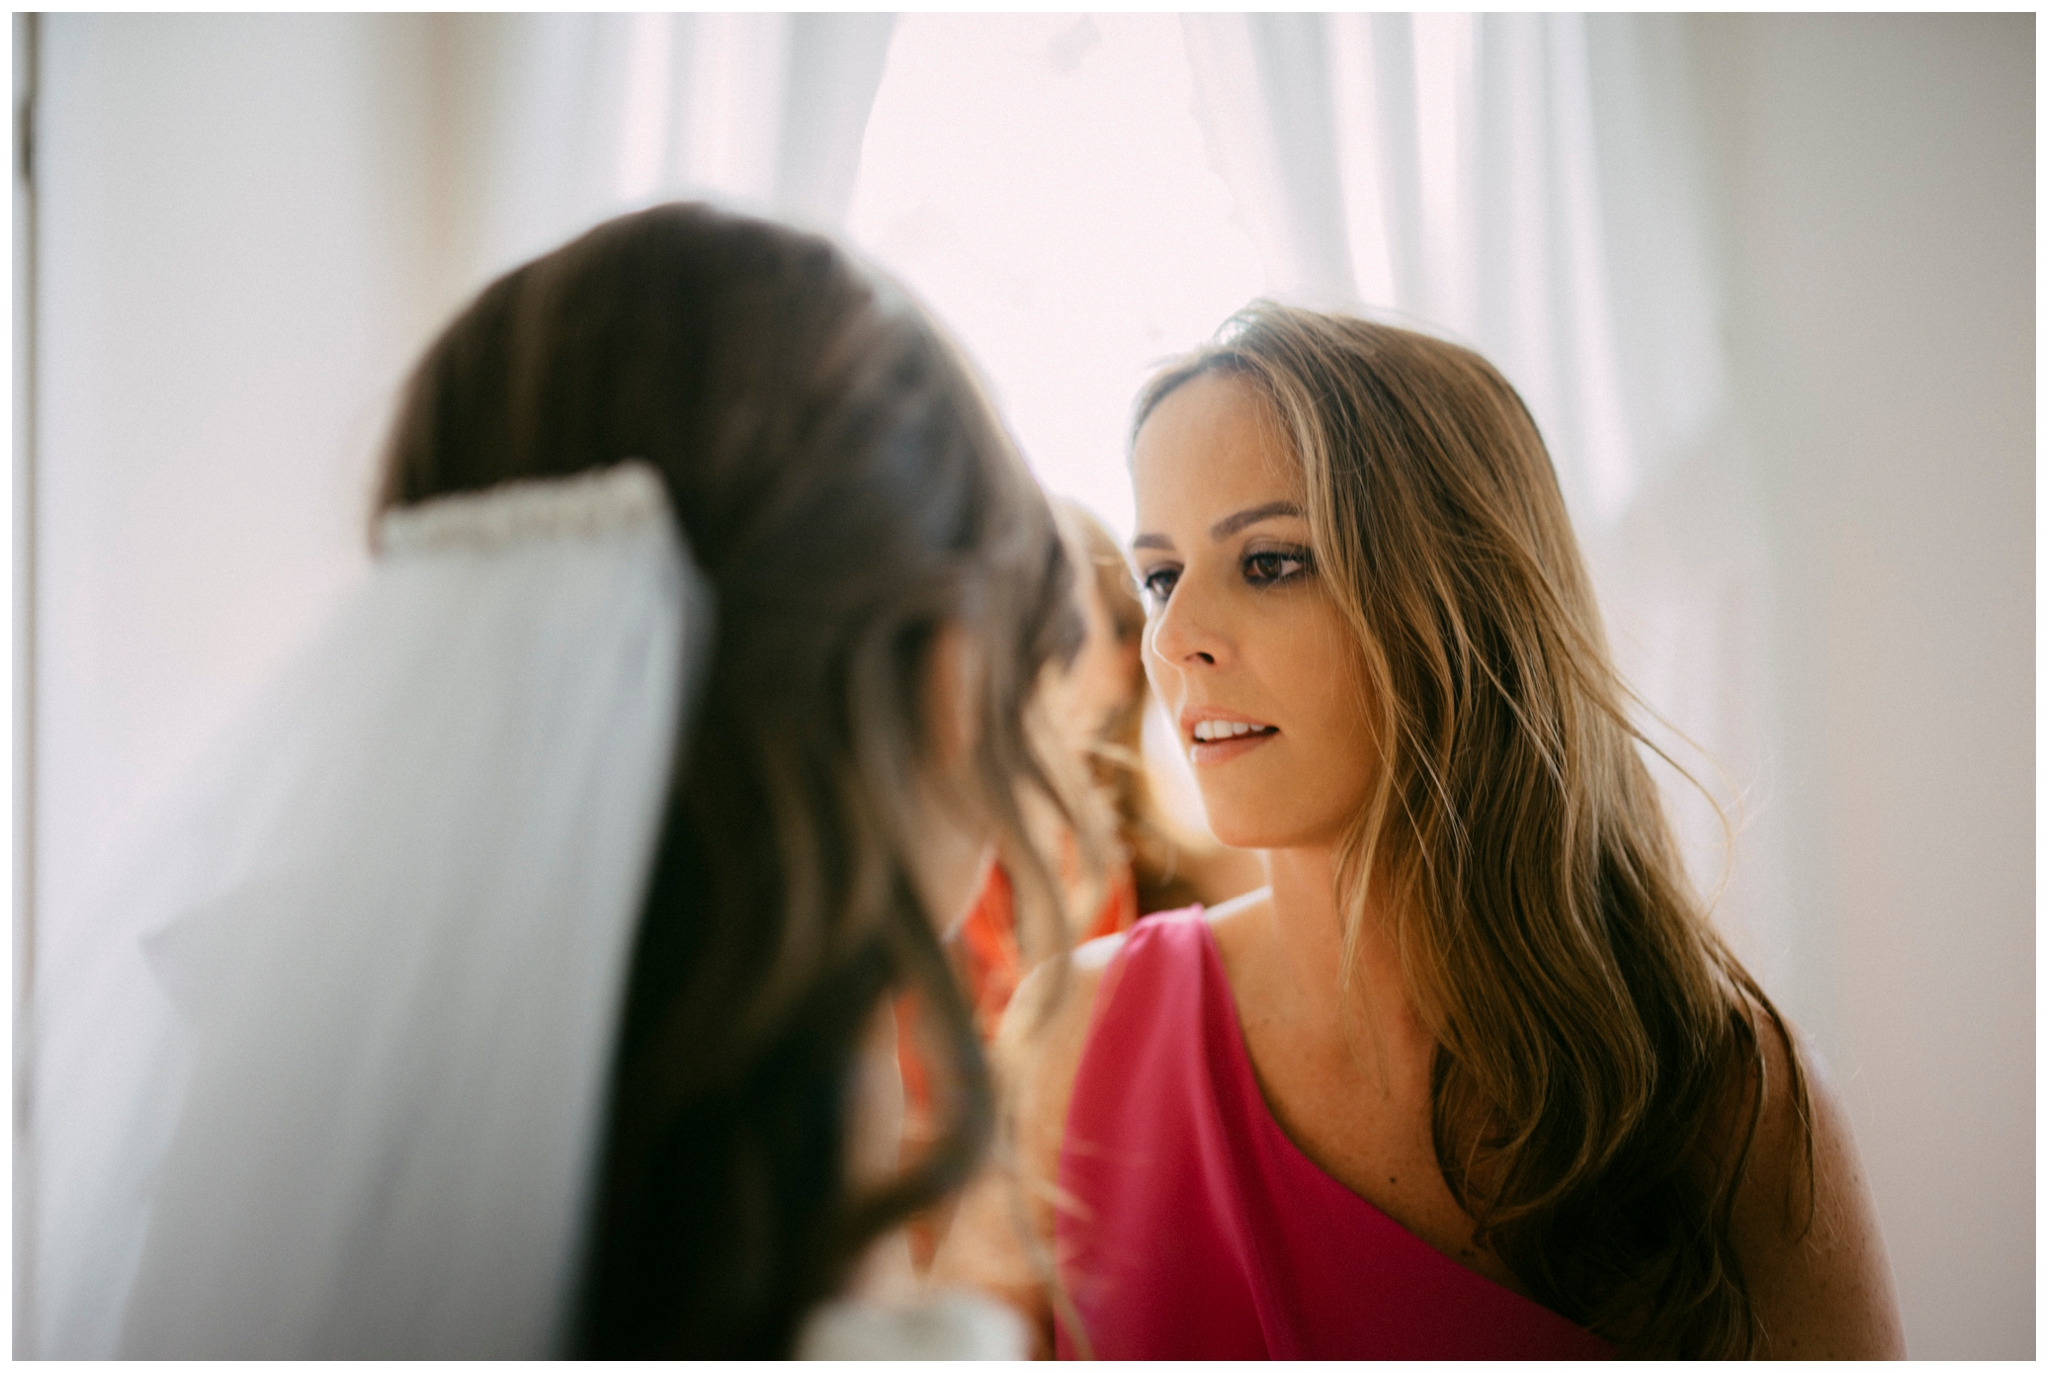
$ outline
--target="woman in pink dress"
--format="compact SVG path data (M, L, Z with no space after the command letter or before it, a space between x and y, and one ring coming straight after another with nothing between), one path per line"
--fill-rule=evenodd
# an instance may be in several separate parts
M1212 830L1230 846L1266 851L1271 887L1218 908L1152 917L1026 980L997 1047L1016 1096L1019 1178L989 1175L966 1200L937 1268L1008 1296L1037 1323L1043 1352L1119 1357L1885 1356L1903 1352L1890 1271L1843 1108L1813 1054L1714 932L1665 822L1546 450L1520 399L1492 367L1462 347L1360 320L1259 304L1236 318L1221 342L1165 370L1140 398L1132 461L1137 498L1136 575L1153 602L1144 660L1196 773Z

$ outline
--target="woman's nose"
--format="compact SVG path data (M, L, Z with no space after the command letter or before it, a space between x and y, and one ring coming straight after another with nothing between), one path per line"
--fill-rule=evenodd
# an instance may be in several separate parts
M1222 644L1202 612L1199 595L1184 584L1176 587L1154 620L1149 640L1150 651L1165 663L1177 668L1217 664Z

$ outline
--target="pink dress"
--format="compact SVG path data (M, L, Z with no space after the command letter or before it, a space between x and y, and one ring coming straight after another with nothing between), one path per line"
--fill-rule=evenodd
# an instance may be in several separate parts
M1198 908L1138 921L1104 979L1077 1074L1060 1161L1060 1185L1075 1205L1060 1210L1056 1228L1062 1275L1098 1358L1343 1358L1577 1359L1611 1357L1612 1346L1565 1318L1455 1263L1325 1173L1299 1150L1274 1121L1255 1080L1221 958ZM1064 1325L1056 1331L1060 1357L1076 1357L1078 1349Z

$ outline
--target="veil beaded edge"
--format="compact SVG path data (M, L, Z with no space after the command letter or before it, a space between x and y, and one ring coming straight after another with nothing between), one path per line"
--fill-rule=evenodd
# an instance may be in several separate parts
M30 1349L45 1357L540 1357L561 1351L594 1176L612 1039L671 767L709 645L712 604L652 467L633 460L599 472L435 499L383 517L372 571L187 783L101 927L100 957L39 1002L33 1115L35 1248Z
M386 511L377 523L377 549L386 556L464 548L480 550L500 547L531 538L593 536L667 517L670 511L659 475L645 461L630 459L612 467L555 479L515 479L475 492L457 493Z

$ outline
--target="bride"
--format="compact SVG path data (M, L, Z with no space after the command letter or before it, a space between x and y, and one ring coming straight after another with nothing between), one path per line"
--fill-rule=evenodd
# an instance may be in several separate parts
M1022 891L1053 890L1020 811L1068 796L1027 726L1034 684L1078 642L1069 564L1049 511L959 356L916 307L820 238L675 204L613 221L490 285L433 344L409 382L386 454L373 572L178 803L89 966L50 973L31 1135L38 1174L35 1350L59 1357L757 1357L809 1352L1015 1353L1009 1318L969 1298L891 1309L834 1300L893 1291L894 1227L960 1185L990 1137L991 1095L972 1023L939 948L1000 844ZM892 1002L915 990L942 1130L920 1158L899 1160Z

